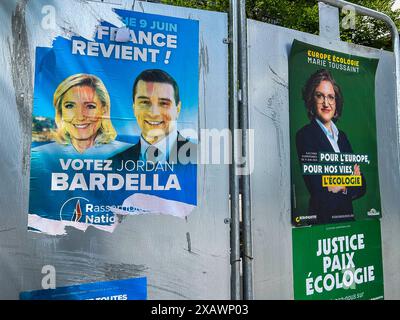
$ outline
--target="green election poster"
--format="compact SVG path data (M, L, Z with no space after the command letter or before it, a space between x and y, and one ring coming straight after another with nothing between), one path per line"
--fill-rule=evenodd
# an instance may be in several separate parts
M361 300L384 299L380 220L376 219L365 220L336 224L296 228L292 228L293 250L293 262L294 296L295 300Z
M336 223L381 217L381 206L378 167L375 102L375 75L379 60L337 52L294 40L289 59L289 97L290 125L292 222L294 226L314 225Z

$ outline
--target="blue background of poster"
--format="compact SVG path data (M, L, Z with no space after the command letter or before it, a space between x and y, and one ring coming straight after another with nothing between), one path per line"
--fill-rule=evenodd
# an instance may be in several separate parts
M115 9L121 18L147 19L149 26L158 21L168 24L176 24L178 33L159 31L165 34L178 34L177 49L169 49L165 47L147 46L146 47L161 50L157 63L108 58L77 55L71 55L71 40L59 37L53 42L53 48L37 48L36 53L34 102L33 115L54 118L53 95L58 85L69 76L78 73L85 73L97 75L104 83L109 92L111 100L111 119L118 134L117 140L127 140L132 143L136 143L140 132L133 114L132 105L132 89L135 78L144 70L158 68L168 72L178 83L182 103L182 107L178 122L178 129L189 128L197 130L198 100L198 40L198 21L174 18ZM109 41L105 37L100 41L95 38L96 42L110 44L135 45L131 43ZM171 51L168 65L163 62L167 49ZM146 28L132 28L132 30L153 31L148 27ZM102 25L113 26L103 21ZM86 40L79 37L72 37L76 39ZM192 137L194 141L197 137Z
M177 165L173 171L157 172L160 183L165 184L171 173L178 175L181 190L142 190L133 192L124 190L109 191L95 190L71 190L55 191L51 189L51 182L52 173L67 173L71 182L76 170L61 170L60 159L107 159L131 145L137 143L140 135L140 130L132 109L132 87L137 76L145 69L161 69L167 72L177 81L182 105L180 114L177 120L177 130L192 129L197 133L198 125L198 63L199 47L198 43L199 29L198 21L147 14L131 11L114 9L123 21L137 21L136 26L131 28L137 35L138 31L177 35L177 48L171 48L136 44L132 42L122 42L112 41L108 35L98 40L97 33L94 42L115 45L146 48L160 50L156 62L115 59L112 55L109 59L101 55L95 56L72 54L72 40L90 41L75 35L70 39L59 37L54 40L52 48L36 48L34 100L33 117L44 117L54 120L55 112L53 105L53 96L56 89L62 81L73 74L82 73L93 74L103 81L110 95L111 105L111 121L118 134L115 143L89 148L81 156L72 147L60 145L51 141L33 141L31 155L31 171L29 213L53 220L65 220L61 218L63 205L71 199L88 199L92 205L122 205L123 201L135 192L157 196L161 198L195 206L197 202L197 164ZM169 30L159 31L150 29L153 23ZM82 170L87 180L93 170ZM104 20L100 25L110 27L115 27ZM192 142L197 142L197 134L189 137ZM154 176L150 173L146 180L151 183ZM171 53L167 64L165 59L167 51ZM140 27L142 21L146 21L147 28ZM41 231L29 225L28 230ZM107 221L98 224L109 225L113 222ZM74 208L72 207L69 211L73 219ZM128 143L122 148L120 142ZM111 214L107 209L107 217Z
M147 280L144 276L143 278L139 278L92 283L62 287L54 289L40 290L20 293L20 300L146 300L147 298ZM116 298L112 299L113 296L120 296L119 299ZM122 297L121 295L127 295Z

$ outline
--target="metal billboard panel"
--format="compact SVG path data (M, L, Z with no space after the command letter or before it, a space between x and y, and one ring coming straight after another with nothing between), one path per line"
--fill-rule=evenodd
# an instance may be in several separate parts
M254 272L254 290L256 299L293 299L292 246L290 216L291 209L290 196L290 165L288 73L288 56L294 39L330 49L361 56L380 59L376 79L376 97L379 174L383 209L382 234L385 298L394 299L399 297L400 278L396 271L400 261L400 254L395 248L400 237L396 230L400 228L399 199L396 191L399 187L399 163L397 155L397 111L395 102L394 63L393 53L387 52L324 38L248 19L249 90L250 127L255 130L255 167L251 178Z
M101 19L118 24L117 16L110 10L114 7L148 13L199 20L200 30L199 128L223 129L228 127L228 46L222 42L227 36L227 14L128 0L121 1L121 5L93 2L51 0L41 1L9 2L0 8L0 17L4 23L0 38L8 46L3 46L0 52L0 62L3 71L0 77L3 116L0 121L1 141L1 172L0 189L2 208L0 212L0 275L1 299L17 299L20 292L41 289L42 266L53 265L56 270L57 287L92 282L141 277L147 277L149 299L230 299L230 266L229 225L224 223L224 219L229 217L229 169L227 165L198 166L198 208L186 219L162 216L141 216L125 218L120 226L111 234L89 228L85 233L70 229L67 236L56 237L26 232L27 221L29 178L29 153L33 86L34 50L36 46L50 46L53 38L59 35L74 33L87 37L93 36L94 28ZM55 25L43 18L55 12ZM78 12L87 12L83 20Z

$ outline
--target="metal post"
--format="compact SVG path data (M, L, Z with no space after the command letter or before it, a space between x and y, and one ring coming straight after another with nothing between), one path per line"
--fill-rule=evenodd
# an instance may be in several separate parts
M238 141L233 131L239 127L238 116L238 79L237 75L238 65L238 11L237 0L230 0L229 15L229 101L229 124L232 135L232 154L232 163L230 166L230 188L231 204L230 208L231 212L230 231L231 258L231 300L240 300L241 296L240 292L241 288L240 281L240 231L239 208L239 176L236 174Z
M400 44L399 33L395 24L391 18L385 14L380 12L345 1L341 0L322 0L320 1L335 7L342 8L346 6L354 8L356 13L363 15L372 17L376 19L384 21L389 27L391 31L393 45L393 51L395 59L395 75L396 93L397 115L397 129L398 143L399 145L400 139L400 132L399 128L400 120L400 63ZM398 157L400 161L400 149L398 145Z
M247 49L247 29L246 6L246 0L239 0L239 58L239 83L241 96L239 114L239 124L242 131L242 148L248 169L250 167L249 158L249 140L248 129L249 125L248 110L248 72ZM253 282L252 278L253 274L252 240L251 219L250 182L250 171L245 173L241 176L242 208L243 230L243 296L244 300L253 300Z
M339 8L328 5L322 2L319 2L319 31L320 29L319 35L324 38L332 40L340 40L340 33L339 12Z

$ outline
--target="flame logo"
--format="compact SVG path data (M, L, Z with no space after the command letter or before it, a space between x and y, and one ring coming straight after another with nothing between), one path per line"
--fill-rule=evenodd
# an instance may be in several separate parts
M82 211L81 202L84 203L86 202L89 203L89 200L83 197L73 197L64 202L59 211L60 219L62 221L80 222L80 220L84 219L84 211Z
M78 222L79 222L79 221L82 217L82 213L81 209L80 202L78 199L77 201L73 215L71 219L71 221Z

